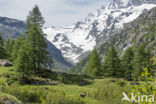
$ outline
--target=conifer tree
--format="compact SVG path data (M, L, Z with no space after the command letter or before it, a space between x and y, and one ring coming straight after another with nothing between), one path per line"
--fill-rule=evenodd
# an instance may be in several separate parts
M0 44L0 59L5 59L6 57L5 49L4 48L2 44Z
M25 79L26 78L31 75L32 75L33 71L32 69L33 67L32 61L33 62L32 58L30 57L31 55L31 50L30 52L31 48L30 50L31 47L29 47L30 45L31 44L26 41L22 42L26 44L23 44L20 48L18 52L18 55L15 61L15 63L17 70L20 74L20 76L21 74L24 81Z
M131 81L132 79L132 73L134 72L133 63L134 54L132 48L131 47L127 49L124 54L122 58L122 64L124 71L124 78L126 78L126 79Z
M140 75L143 71L143 68L146 67L148 68L150 65L149 61L152 56L151 55L150 51L149 50L145 50L145 46L143 45L139 45L137 49L134 57L133 64L135 70L134 73L135 71L134 75L134 79L138 79L138 75L139 77Z
M35 71L33 72L35 73L39 73L41 68L41 67L45 67L47 64L49 60L48 57L49 59L48 55L49 57L47 50L46 51L47 45L46 41L44 37L45 35L42 30L42 25L43 27L44 22L43 18L39 10L38 6L35 6L32 11L31 10L27 18L26 27L27 30L26 33L27 34L24 44L26 43L30 43L25 46L30 48L29 49L25 50L28 56L27 57L33 61L29 64L32 64L31 70ZM17 65L19 65L18 62ZM21 56L23 56L22 54Z
M91 54L89 60L88 64L87 69L88 74L92 76L99 76L101 72L101 61L99 56L96 50L97 49L94 49Z
M16 40L14 45L13 46L11 57L12 62L13 61L17 58L19 51L20 47L25 43L23 43L24 39L22 35L18 36L18 38Z
M36 4L35 7L31 10L33 11L30 11L28 16L27 17L26 24L26 28L30 28L31 25L35 23L34 22L36 23L37 27L42 28L44 24L45 23L44 18L43 18L38 6ZM42 33L42 35L43 35L43 34Z
M13 48L15 42L13 38L11 41L8 37L5 41L4 46L6 51L7 57L7 59L10 59L11 57L12 52Z
M0 34L0 44L3 45L3 39L1 33Z
M114 47L115 46L111 46L107 54L104 62L103 69L105 73L103 73L107 76L114 77L114 78L119 77L121 77L123 73L121 72L123 72L121 68L121 65L120 60L117 54L117 52Z
M0 59L2 59L6 58L6 54L3 44L3 39L1 33L0 34Z

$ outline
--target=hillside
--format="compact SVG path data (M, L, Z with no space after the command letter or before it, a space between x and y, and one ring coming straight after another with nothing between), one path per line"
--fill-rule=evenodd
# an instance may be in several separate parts
M154 56L156 55L156 35L156 8L152 8L151 10L144 13L139 16L138 18L131 22L126 24L124 24L124 26L123 30L120 31L122 32L117 33L114 35L108 38L108 40L104 41L103 42L103 43L96 46L96 48L99 52L101 56L101 57L105 57L105 56L107 53L109 48L112 44L113 43L118 51L119 51L119 56L122 56L124 52L127 48L132 46L134 49L135 50L137 49L138 45L146 43L144 44L147 46L145 47L150 49ZM73 67L70 71L70 72L82 74L83 72L83 70L87 64L88 60L87 56L86 58L85 58Z
M87 56L89 52L93 50L94 47L100 44L104 43L109 40L109 38L115 34L119 33L124 27L124 24L132 21L136 19L141 14L147 11L156 6L156 2L153 0L112 0L114 1L107 6L103 6L94 13L89 13L87 18L82 21L80 21L76 22L73 26L62 27L58 27L46 28L43 30L47 35L47 39L52 43L59 49L60 49L64 57L70 61L70 62L75 63L79 62L83 57Z
M4 39L9 38L17 38L20 33L21 35L24 31L25 23L22 21L15 19L4 17L0 17L0 31L3 35L3 37Z
M135 48L137 48L138 45L145 43L145 44L148 49L149 47L155 56L156 52L156 37L156 8L152 8L151 10L140 15L138 18L131 22L124 25L124 27L122 31L114 36L111 37L107 42L102 45L101 45L100 49L100 53L105 54L106 54L107 49L111 44L111 42L114 42L114 45L120 50L121 54L122 56L122 54L128 47L133 46Z
M12 39L16 39L19 35L23 35L25 31L25 22L24 22L20 20L10 18L4 17L0 17L0 33L1 33L4 40L6 40L8 38ZM48 47L47 49L50 54L50 56L52 56L55 63L55 69L58 69L65 70L73 66L72 65L72 64L66 61L64 57L62 55L61 51L57 48L49 41L46 38L47 45L48 43Z

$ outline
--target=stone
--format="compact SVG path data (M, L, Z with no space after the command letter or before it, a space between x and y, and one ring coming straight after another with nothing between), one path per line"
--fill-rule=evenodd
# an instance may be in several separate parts
M6 67L10 66L13 66L12 62L9 61L4 59L0 59L0 66L8 66Z

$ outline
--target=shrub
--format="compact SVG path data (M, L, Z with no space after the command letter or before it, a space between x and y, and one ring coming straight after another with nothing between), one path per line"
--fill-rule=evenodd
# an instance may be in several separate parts
M156 79L155 78L156 76L151 76L150 73L149 73L147 68L144 68L144 70L139 78L138 83L138 84L133 86L132 91L134 94L139 95L137 94L149 96L150 95L155 95L156 89L155 83ZM137 98L137 102L139 102L136 104L154 104L149 102L148 102L145 100L142 101L144 102L140 102Z

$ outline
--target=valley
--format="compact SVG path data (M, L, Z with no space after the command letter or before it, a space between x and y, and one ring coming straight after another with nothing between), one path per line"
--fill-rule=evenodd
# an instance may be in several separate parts
M94 13L89 13L85 19L77 22L70 26L58 26L44 27L45 21L38 5L35 5L29 12L25 21L6 17L0 17L0 104L154 104L156 97L156 0L113 0L108 4L103 6Z

